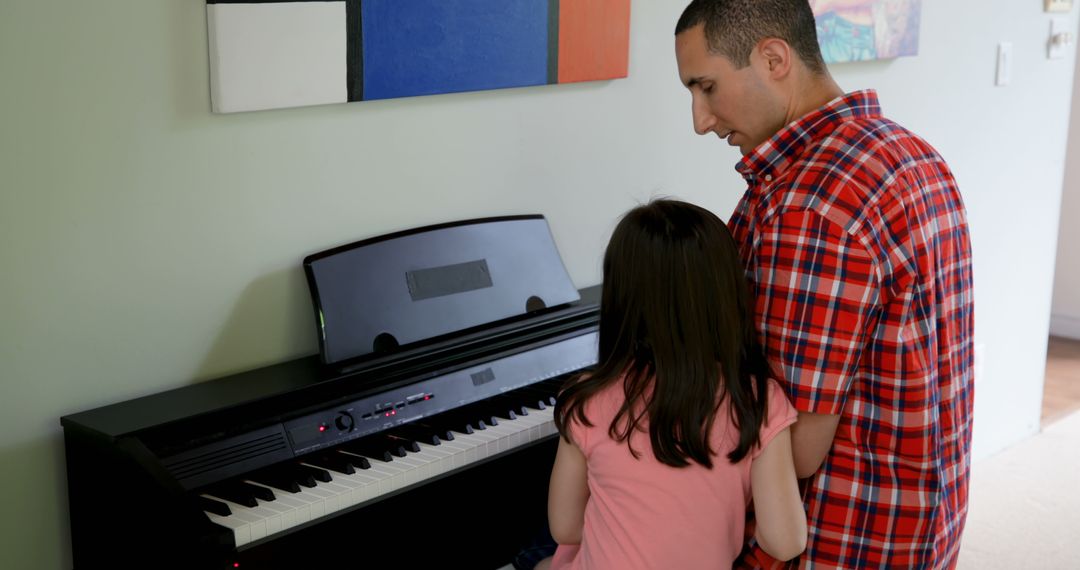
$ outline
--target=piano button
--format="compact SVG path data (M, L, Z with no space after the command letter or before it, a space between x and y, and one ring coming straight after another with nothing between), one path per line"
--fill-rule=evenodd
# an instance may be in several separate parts
M228 504L202 494L199 498L200 508L205 511L211 513L221 516L228 516L232 514Z

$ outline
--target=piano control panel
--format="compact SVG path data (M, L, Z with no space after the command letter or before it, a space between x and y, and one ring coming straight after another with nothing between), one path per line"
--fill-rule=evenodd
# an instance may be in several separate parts
M519 353L427 379L404 387L323 410L286 422L284 426L295 454L299 455L378 432L551 378L579 370L595 364L597 351L597 332L569 338L534 350ZM562 363L560 367L552 368L552 362Z

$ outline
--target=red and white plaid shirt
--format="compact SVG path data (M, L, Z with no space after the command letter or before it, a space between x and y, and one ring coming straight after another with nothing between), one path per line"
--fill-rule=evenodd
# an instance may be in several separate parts
M934 149L912 133L882 117L874 91L864 91L842 97L792 123L745 157L737 167L750 186L729 221L755 292L758 324L770 361L787 381L787 392L800 412L841 415L836 435L821 470L803 486L809 526L808 549L795 563L805 568L948 568L954 566L967 510L973 392L973 302L970 245L964 207L950 170ZM741 566L776 566L752 543L745 551Z

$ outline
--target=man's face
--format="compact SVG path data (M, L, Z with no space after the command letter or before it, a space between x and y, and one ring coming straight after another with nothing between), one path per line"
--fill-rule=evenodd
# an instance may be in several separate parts
M681 81L691 92L694 129L699 135L713 132L733 146L738 146L742 155L747 155L761 143L770 138L784 126L783 107L778 108L773 94L767 87L767 64L756 51L751 56L750 65L738 70L727 57L709 51L702 24L676 35L676 56Z

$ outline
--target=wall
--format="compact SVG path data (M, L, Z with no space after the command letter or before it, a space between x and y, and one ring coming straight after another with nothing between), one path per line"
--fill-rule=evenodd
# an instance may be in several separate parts
M1080 340L1080 98L1074 97L1069 124L1066 165L1060 219L1060 230L1058 238L1056 267L1053 291L1052 311L1050 333L1056 335ZM1080 81L1080 74L1074 74L1074 93L1080 93L1076 86Z
M546 215L577 286L598 283L600 252L618 213L658 192L694 200L727 216L744 189L733 167L738 153L715 139L692 135L688 93L677 83L672 34L680 3L636 0L633 4L630 77L624 80L217 116L210 114L205 9L198 0L63 2L5 0L0 6L0 312L0 488L7 490L0 518L0 567L25 569L71 567L60 415L313 353L317 347L299 260L309 253L350 241L423 224L480 216L539 212ZM994 0L978 3L924 2L921 55L889 62L836 66L837 80L847 89L877 87L886 112L930 140L952 164L969 207L975 252L977 338L986 369L977 381L975 453L984 457L1037 431L1057 227L1074 59L1047 61L1042 52L1049 24L1039 1ZM1011 87L992 87L996 44L1007 39L1016 45L1016 66Z

